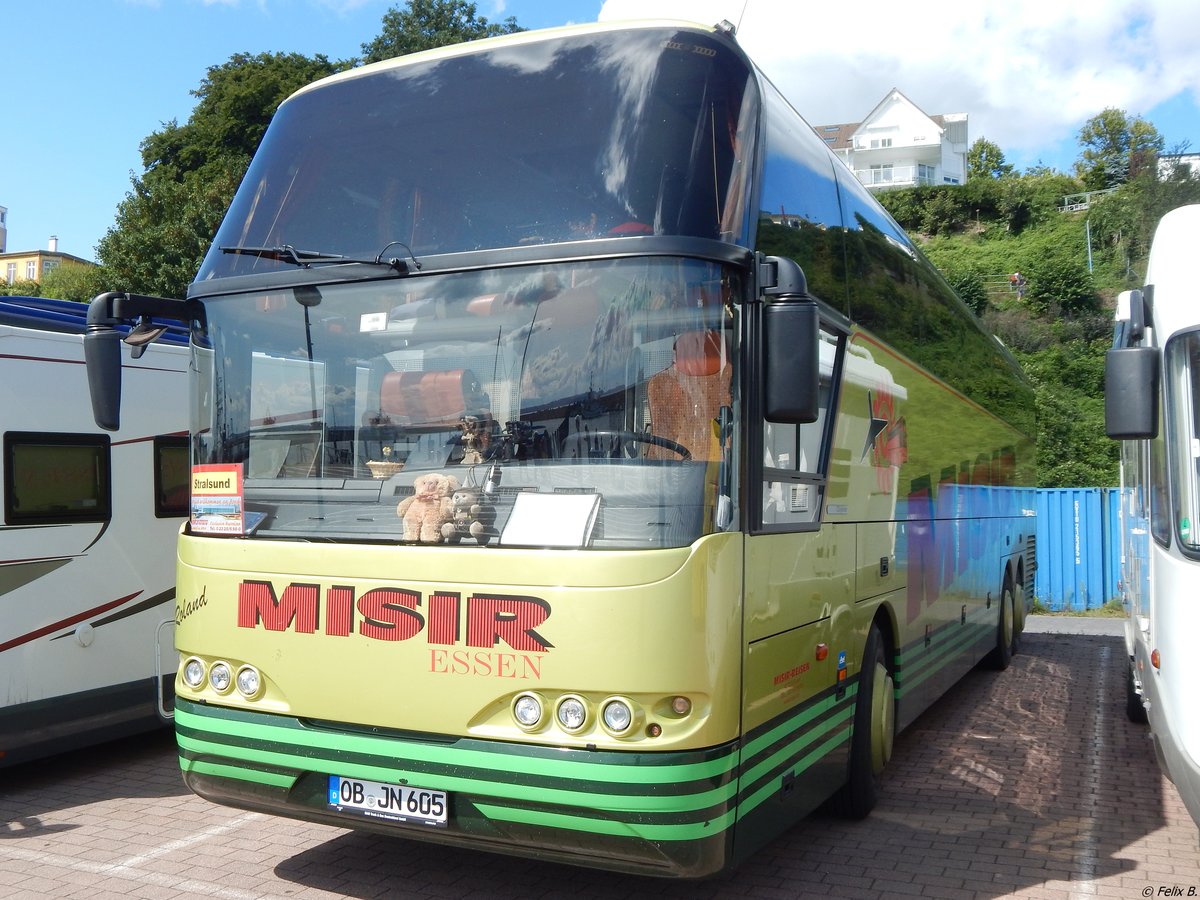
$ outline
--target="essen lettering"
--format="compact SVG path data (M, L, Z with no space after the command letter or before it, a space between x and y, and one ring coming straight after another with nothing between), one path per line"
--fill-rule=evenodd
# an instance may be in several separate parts
M356 630L364 637L383 641L407 641L425 632L428 645L454 645L464 643L470 647L490 649L503 643L516 652L541 652L554 646L535 630L551 616L550 604L537 597L496 594L472 594L464 599L459 593L438 592L428 596L428 603L420 592L396 588L373 588L358 595L352 586L331 586L325 589L322 607L320 584L291 583L278 595L272 582L243 580L238 591L238 627L313 634L321 630L321 615L324 611L324 633L329 636L348 637Z
M436 648L430 650L430 664L429 671L435 674L460 675L473 675L518 680L540 680L543 657L520 653L473 650L451 650Z

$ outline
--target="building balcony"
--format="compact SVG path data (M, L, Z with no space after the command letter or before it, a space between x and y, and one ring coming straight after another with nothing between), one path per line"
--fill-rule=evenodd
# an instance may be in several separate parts
M937 177L936 169L932 166L919 164L917 165L878 165L867 168L854 168L854 174L862 184L868 187L904 187L934 185L940 183Z

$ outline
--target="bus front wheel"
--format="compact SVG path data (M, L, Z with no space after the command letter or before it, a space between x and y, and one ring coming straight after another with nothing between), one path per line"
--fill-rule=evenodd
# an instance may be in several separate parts
M865 645L855 710L847 781L832 799L832 807L835 812L848 818L860 819L866 816L877 803L880 778L891 757L895 731L895 695L893 678L887 663L885 643L879 626L872 625Z

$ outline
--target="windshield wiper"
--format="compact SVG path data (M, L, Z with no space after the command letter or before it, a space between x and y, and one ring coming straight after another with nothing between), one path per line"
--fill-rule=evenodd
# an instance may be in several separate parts
M383 253L397 244L408 247L400 242L391 242L375 259L350 257L344 255L297 249L287 244L276 247L220 247L222 253L238 255L248 255L283 262L303 268L308 268L314 263L348 264L353 263L371 265L384 266L400 274L408 274L411 268L406 260L396 257L384 258ZM416 270L421 269L421 264L410 252L409 256Z

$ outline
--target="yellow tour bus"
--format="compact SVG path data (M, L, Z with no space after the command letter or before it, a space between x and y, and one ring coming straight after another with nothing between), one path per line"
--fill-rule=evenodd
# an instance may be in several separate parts
M821 804L857 817L870 811L897 733L982 660L1004 669L1020 637L1034 566L1032 393L1016 366L888 215L739 48L729 27L651 22L574 27L482 40L356 68L304 87L280 106L185 301L112 294L92 306L89 358L98 421L119 422L118 323L145 337L162 317L189 323L192 349L192 505L178 545L176 730L183 777L197 795L232 806L398 836L651 875L702 877L729 868Z

